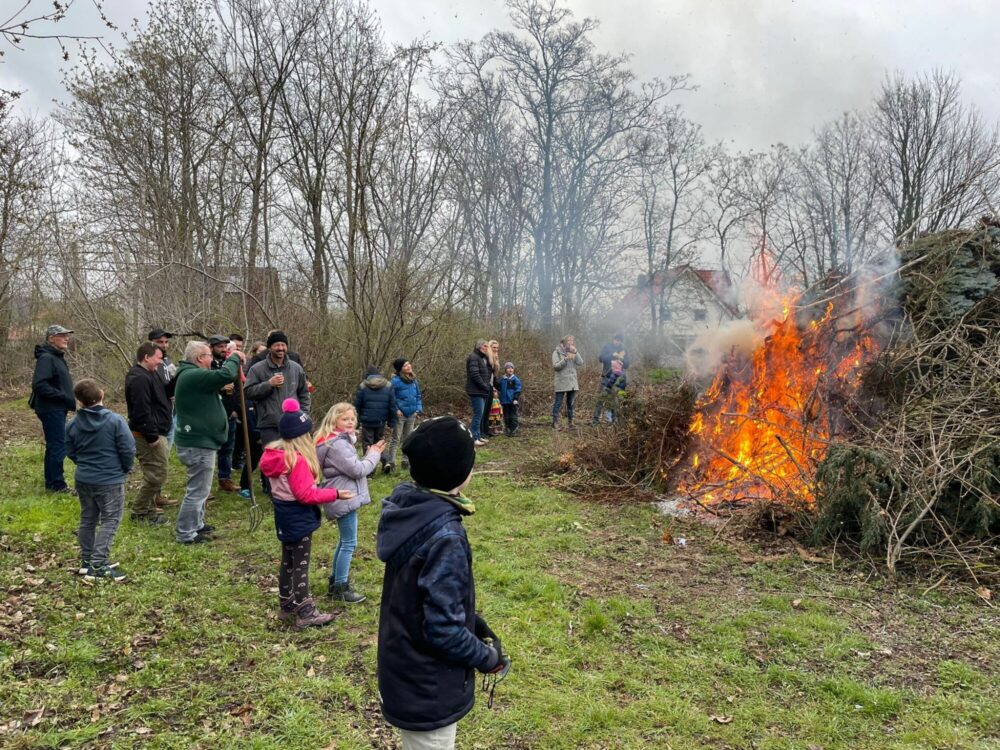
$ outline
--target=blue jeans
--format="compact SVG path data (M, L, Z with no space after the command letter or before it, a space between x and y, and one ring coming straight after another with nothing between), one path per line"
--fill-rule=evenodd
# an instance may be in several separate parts
M555 391L552 412L553 423L557 422L559 417L564 395L566 403L566 413L568 421L572 423L574 416L574 404L577 391Z
M67 484L65 480L63 467L66 454L65 434L67 411L53 411L37 414L42 425L45 443L44 462L44 473L45 489L57 491L67 488Z
M220 480L226 480L231 478L232 470L232 461L235 444L238 421L234 418L228 420L228 429L227 442L218 450L218 476Z
M88 563L95 568L101 568L109 563L110 548L123 515L125 498L125 483L110 485L91 485L78 482L76 486L81 511L78 536L81 552L81 561Z
M481 425L486 406L486 396L469 395L472 411L472 417L470 425L470 431L474 440L481 440Z
M332 564L331 581L335 583L344 583L348 582L351 562L357 543L358 513L354 510L336 520L339 533L339 540L333 555Z
M178 457L187 470L187 482L186 491L176 520L175 537L178 542L191 541L205 524L205 506L212 484L215 465L216 451L208 448L186 447L177 446Z

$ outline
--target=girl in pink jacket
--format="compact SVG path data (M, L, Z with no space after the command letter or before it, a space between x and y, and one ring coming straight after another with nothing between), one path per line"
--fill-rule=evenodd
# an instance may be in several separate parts
M320 525L319 505L353 497L352 491L318 488L317 483L322 476L311 434L312 422L308 415L301 411L297 399L286 399L282 404L282 415L279 422L280 441L265 450L260 463L261 472L270 479L276 531L282 546L282 557L279 578L280 619L287 622L293 620L297 628L324 625L332 620L332 615L319 613L310 594L308 575L311 547L311 535Z

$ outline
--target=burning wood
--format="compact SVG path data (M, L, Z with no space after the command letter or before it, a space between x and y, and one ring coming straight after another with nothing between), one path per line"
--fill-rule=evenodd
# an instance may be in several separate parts
M779 315L757 315L764 337L749 355L734 351L723 360L709 388L698 401L689 433L695 441L689 467L679 480L678 491L707 506L754 497L810 507L815 502L815 470L844 423L840 412L851 400L860 384L860 371L880 349L870 332L878 311L872 306L859 305L860 287L819 309L804 305L803 296L793 293L779 299Z

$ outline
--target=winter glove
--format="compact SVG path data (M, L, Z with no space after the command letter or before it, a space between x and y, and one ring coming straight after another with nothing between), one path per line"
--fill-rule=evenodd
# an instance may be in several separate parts
M475 634L478 639L482 641L495 652L497 658L495 664L491 669L485 670L486 674L495 674L500 679L506 676L511 666L511 659L503 652L501 642L498 636L492 630L482 617L477 613L475 617Z

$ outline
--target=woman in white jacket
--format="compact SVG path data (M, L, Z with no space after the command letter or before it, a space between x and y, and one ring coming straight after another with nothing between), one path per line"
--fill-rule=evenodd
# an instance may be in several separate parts
M327 518L337 523L340 538L333 554L328 595L337 600L352 604L364 601L366 597L353 590L349 580L350 566L357 542L358 509L371 502L366 479L379 463L386 441L381 440L372 445L362 459L358 457L356 442L357 414L352 404L343 402L331 406L316 433L317 455L323 475L321 487L352 491L355 495L347 501L327 504L324 508Z

